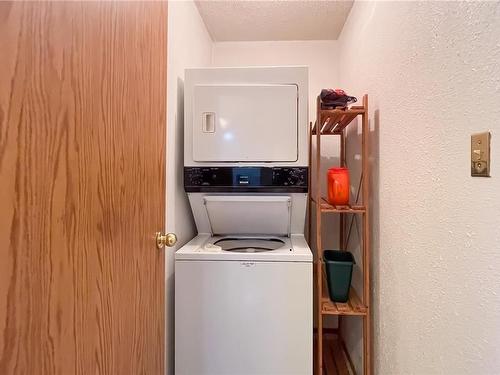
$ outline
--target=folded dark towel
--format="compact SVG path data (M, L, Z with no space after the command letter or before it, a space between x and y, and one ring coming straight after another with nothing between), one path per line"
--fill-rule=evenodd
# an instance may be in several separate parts
M322 89L320 96L321 102L321 108L325 109L344 108L353 103L357 102L357 98L352 96L347 96L343 89Z

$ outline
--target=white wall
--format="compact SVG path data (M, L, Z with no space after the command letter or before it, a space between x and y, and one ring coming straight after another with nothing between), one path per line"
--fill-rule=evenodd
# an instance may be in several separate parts
M373 176L373 282L374 342L376 374L498 374L500 367L500 161L499 127L500 111L500 2L355 2L340 39L340 75L342 86L357 96L367 92L370 96L370 117ZM492 178L470 178L470 133L492 130ZM355 351L360 348L359 334L351 330L348 346ZM353 155L360 150L350 141L350 162L354 164ZM358 329L356 317L348 320L348 328ZM350 135L356 139L356 129L352 128Z
M196 231L191 212L183 186L183 89L184 69L188 67L209 66L211 62L212 50L212 41L193 1L169 1L168 18L168 41L167 126L167 211L166 215L167 231L176 233L178 237L177 247L165 249L166 261L166 326L167 352L166 369L168 374L173 374L174 334L174 251L195 236Z

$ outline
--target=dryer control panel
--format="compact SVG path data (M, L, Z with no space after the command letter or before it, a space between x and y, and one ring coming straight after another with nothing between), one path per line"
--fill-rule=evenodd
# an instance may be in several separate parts
M274 193L289 192L294 193L307 192L308 188L308 167L184 167L184 185L186 192L261 192Z

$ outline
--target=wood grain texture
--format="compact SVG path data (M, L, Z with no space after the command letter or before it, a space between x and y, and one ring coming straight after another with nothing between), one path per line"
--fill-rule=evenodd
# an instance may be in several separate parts
M164 374L164 254L155 249L153 233L164 228L165 196L166 51L167 22L165 2L0 2L0 374L62 374Z
M343 342L339 335L325 332L323 335L323 349L324 353L323 358L323 371L322 375L353 375L355 372L347 353Z

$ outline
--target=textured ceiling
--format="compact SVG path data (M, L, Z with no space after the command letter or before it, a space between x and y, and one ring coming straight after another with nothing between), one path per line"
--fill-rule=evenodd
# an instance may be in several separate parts
M337 39L342 29L353 3L353 0L347 1L289 1L283 0L255 1L225 0L227 1L197 0L196 4L210 34L214 41L253 41L276 40L333 40Z

